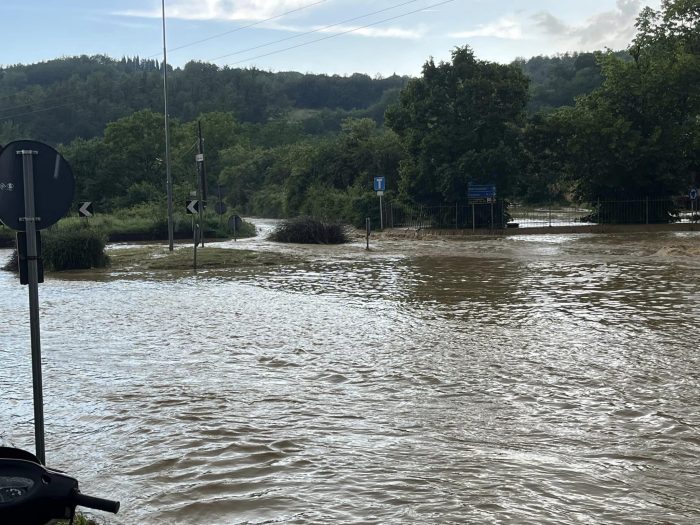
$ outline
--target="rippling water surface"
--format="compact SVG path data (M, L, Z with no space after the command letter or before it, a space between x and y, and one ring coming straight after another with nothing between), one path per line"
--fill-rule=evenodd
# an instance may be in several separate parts
M362 246L287 248L306 257L306 263L254 271L124 277L83 274L47 279L40 289L48 463L78 476L84 492L120 498L123 510L109 524L347 523L635 523L700 523L700 233L668 234L540 236L469 241L380 241L367 253ZM0 439L32 450L33 439L27 291L9 274L0 271ZM256 240L226 246L272 249L268 242ZM0 250L0 264L10 253Z

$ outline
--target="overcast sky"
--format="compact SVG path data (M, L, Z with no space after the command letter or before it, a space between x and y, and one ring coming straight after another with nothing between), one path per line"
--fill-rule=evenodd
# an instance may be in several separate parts
M626 48L634 34L634 20L643 6L659 7L660 0L273 0L166 0L168 62L180 66L193 59L234 67L257 67L265 70L347 74L355 72L386 76L392 73L418 75L426 59L431 56L439 60L449 59L452 48L469 44L480 58L507 63L518 57L608 48L619 49ZM62 56L104 54L114 57L131 56L162 58L161 0L27 0L23 2L3 0L0 9L0 64L32 63Z

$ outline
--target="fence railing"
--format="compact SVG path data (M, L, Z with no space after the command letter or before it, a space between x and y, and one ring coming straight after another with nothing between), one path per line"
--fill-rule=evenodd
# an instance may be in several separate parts
M601 201L581 206L564 206L558 205L528 206L515 203L504 204L502 200L491 203L459 204L435 206L403 205L396 203L387 203L384 209L383 223L388 227L422 229L434 228L439 229L501 229L511 227L529 228L536 227L579 226L605 224L651 224L700 222L700 200L693 201L688 198L677 198L655 199L647 198L631 200Z

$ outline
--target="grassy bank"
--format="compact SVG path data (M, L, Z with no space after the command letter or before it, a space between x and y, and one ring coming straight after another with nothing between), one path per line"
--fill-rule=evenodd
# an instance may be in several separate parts
M109 251L110 263L110 272L134 272L168 270L191 270L193 266L193 251L191 247L180 247L172 252L168 251L167 247L153 246L114 249ZM261 267L290 263L294 261L292 257L276 253L218 248L213 246L197 249L197 269L227 269Z
M164 240L168 240L168 226L166 213L158 207L150 205L143 205L124 210L120 210L112 214L98 214L88 219L83 219L76 217L63 218L55 227L60 230L65 229L90 228L99 230L107 237L109 242L126 242ZM229 230L226 217L222 218L207 212L204 216L203 230L206 238L214 238L218 239L231 238L234 234ZM175 213L173 219L174 238L179 239L188 239L192 237L192 215ZM255 236L255 225L245 221L237 233L237 237L242 238Z
M50 228L51 232L73 231L84 228L96 230L110 242L168 241L168 226L166 212L157 206L146 204L108 214L98 214L88 219L73 217L66 217ZM228 227L228 215L222 217L207 211L204 215L203 231L206 239L227 239L233 237L233 233ZM181 213L175 213L173 219L174 239L192 239L192 215ZM0 248L15 248L15 232L0 224ZM252 237L256 235L255 225L244 220L242 226L235 231L238 238Z

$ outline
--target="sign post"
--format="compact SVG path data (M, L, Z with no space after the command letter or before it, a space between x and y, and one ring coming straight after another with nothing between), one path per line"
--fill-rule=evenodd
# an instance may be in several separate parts
M228 226L232 231L234 235L234 242L238 241L237 240L237 233L241 228L243 224L242 218L239 215L235 214L230 216L228 220Z
M476 226L476 221L475 206L477 203L482 204L490 203L491 207L491 220L490 225L492 230L494 226L493 207L496 197L496 186L492 184L476 184L468 183L468 201L472 206L472 226L473 232L475 232Z
M369 250L369 240L371 232L370 219L368 216L366 219L366 250Z
M22 158L23 172L25 216L19 219L25 222L27 256L31 347L34 407L35 439L37 457L41 463L45 465L45 445L41 356L40 324L39 313L38 280L37 248L36 237L36 221L41 219L35 214L34 178L33 157L38 154L37 150L23 150L15 151Z
M374 189L379 198L380 209L379 207L380 214L380 229L383 230L383 212L382 197L384 193L385 189L385 177L374 177Z
M199 127L200 136L199 141L200 153L197 154L195 159L197 168L198 192L197 198L200 202L198 213L199 228L203 228L203 212L205 205L205 196L204 173L204 155L201 151L201 145L202 141L201 136L201 121ZM200 233L202 247L204 247L204 240L203 229Z
M18 252L26 253L27 269L26 273L29 296L30 329L32 364L35 439L36 455L41 463L45 464L45 445L39 304L38 288L40 268L38 230L48 228L66 214L72 201L75 184L70 166L56 150L40 142L23 140L8 144L0 154L0 220L7 226L18 231ZM23 247L19 246L21 240L27 244Z
M193 264L194 270L198 269L197 268L197 246L199 242L199 225L197 221L195 221L195 215L200 214L201 212L201 204L199 200L186 200L186 213L192 215L193 243L194 243Z

